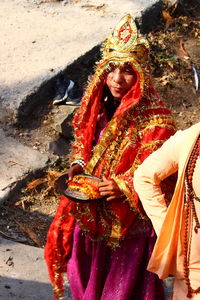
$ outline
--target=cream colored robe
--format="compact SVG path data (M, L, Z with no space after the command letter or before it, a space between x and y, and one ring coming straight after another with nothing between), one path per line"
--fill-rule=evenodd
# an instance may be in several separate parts
M158 274L159 278L166 278L169 274L173 274L178 279L183 279L183 242L184 228L183 224L184 220L184 177L185 171L190 154L197 139L200 133L200 122L183 131L178 131L175 135L165 142L161 148L149 156L134 174L134 186L146 211L152 222L158 237L153 253L148 266L148 270ZM191 232L192 236L191 243L191 254L189 264L191 284L194 289L200 286L200 229L197 235L193 232L194 225L191 221ZM178 170L178 178L174 194L170 205L167 210L164 197L160 188L159 182ZM197 196L200 196L200 160L198 159L193 178L193 186ZM200 220L200 203L195 200L196 210Z

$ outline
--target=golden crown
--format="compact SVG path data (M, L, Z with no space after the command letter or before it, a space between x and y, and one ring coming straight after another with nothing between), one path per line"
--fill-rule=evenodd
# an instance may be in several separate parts
M108 35L103 44L102 47L103 60L109 60L113 58L131 58L141 62L147 60L149 51L149 44L147 40L139 34L135 23L131 15L129 14L121 19L119 23L115 28L112 34Z

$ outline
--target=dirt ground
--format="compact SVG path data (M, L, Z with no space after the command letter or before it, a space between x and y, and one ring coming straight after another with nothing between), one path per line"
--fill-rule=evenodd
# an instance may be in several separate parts
M200 74L200 20L195 14L189 13L188 15L180 14L176 9L163 11L163 23L156 31L149 33L147 37L151 46L151 55L150 55L154 84L160 95L172 111L177 125L177 129L184 129L199 121L200 111L200 92L198 86L198 78L197 74ZM56 178L67 170L68 165L66 156L62 154L59 158L53 159L41 178L34 178L14 197L5 203L1 209L0 228L0 234L5 237L31 245L43 247L45 243L46 235L47 231L55 213L58 203L60 195L55 191L54 184ZM24 143L43 152L48 152L45 141L53 141L61 137L53 128L54 118L57 111L50 102L49 104L35 111L32 116L32 121L40 119L40 126L32 126L32 128L21 124L12 128L12 134ZM78 83L85 87L86 80Z

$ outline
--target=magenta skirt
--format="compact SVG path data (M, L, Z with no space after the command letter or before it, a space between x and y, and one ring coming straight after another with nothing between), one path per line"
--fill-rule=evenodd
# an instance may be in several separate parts
M85 234L76 226L74 233L74 237L72 253L67 266L67 273L71 291L74 300L163 300L165 299L162 281L154 274L147 271L146 269L156 239L151 227L147 232L140 233L123 240L120 247L113 249L105 245L104 241L96 242L90 240L88 234Z

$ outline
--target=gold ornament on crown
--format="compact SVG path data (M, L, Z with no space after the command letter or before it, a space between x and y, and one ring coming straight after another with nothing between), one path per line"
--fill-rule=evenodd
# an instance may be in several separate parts
M129 14L124 16L115 28L112 34L109 35L105 40L102 47L103 60L120 59L133 60L133 59L139 62L143 62L147 61L148 57L149 49L149 45L147 40L139 34L135 23L131 15Z

